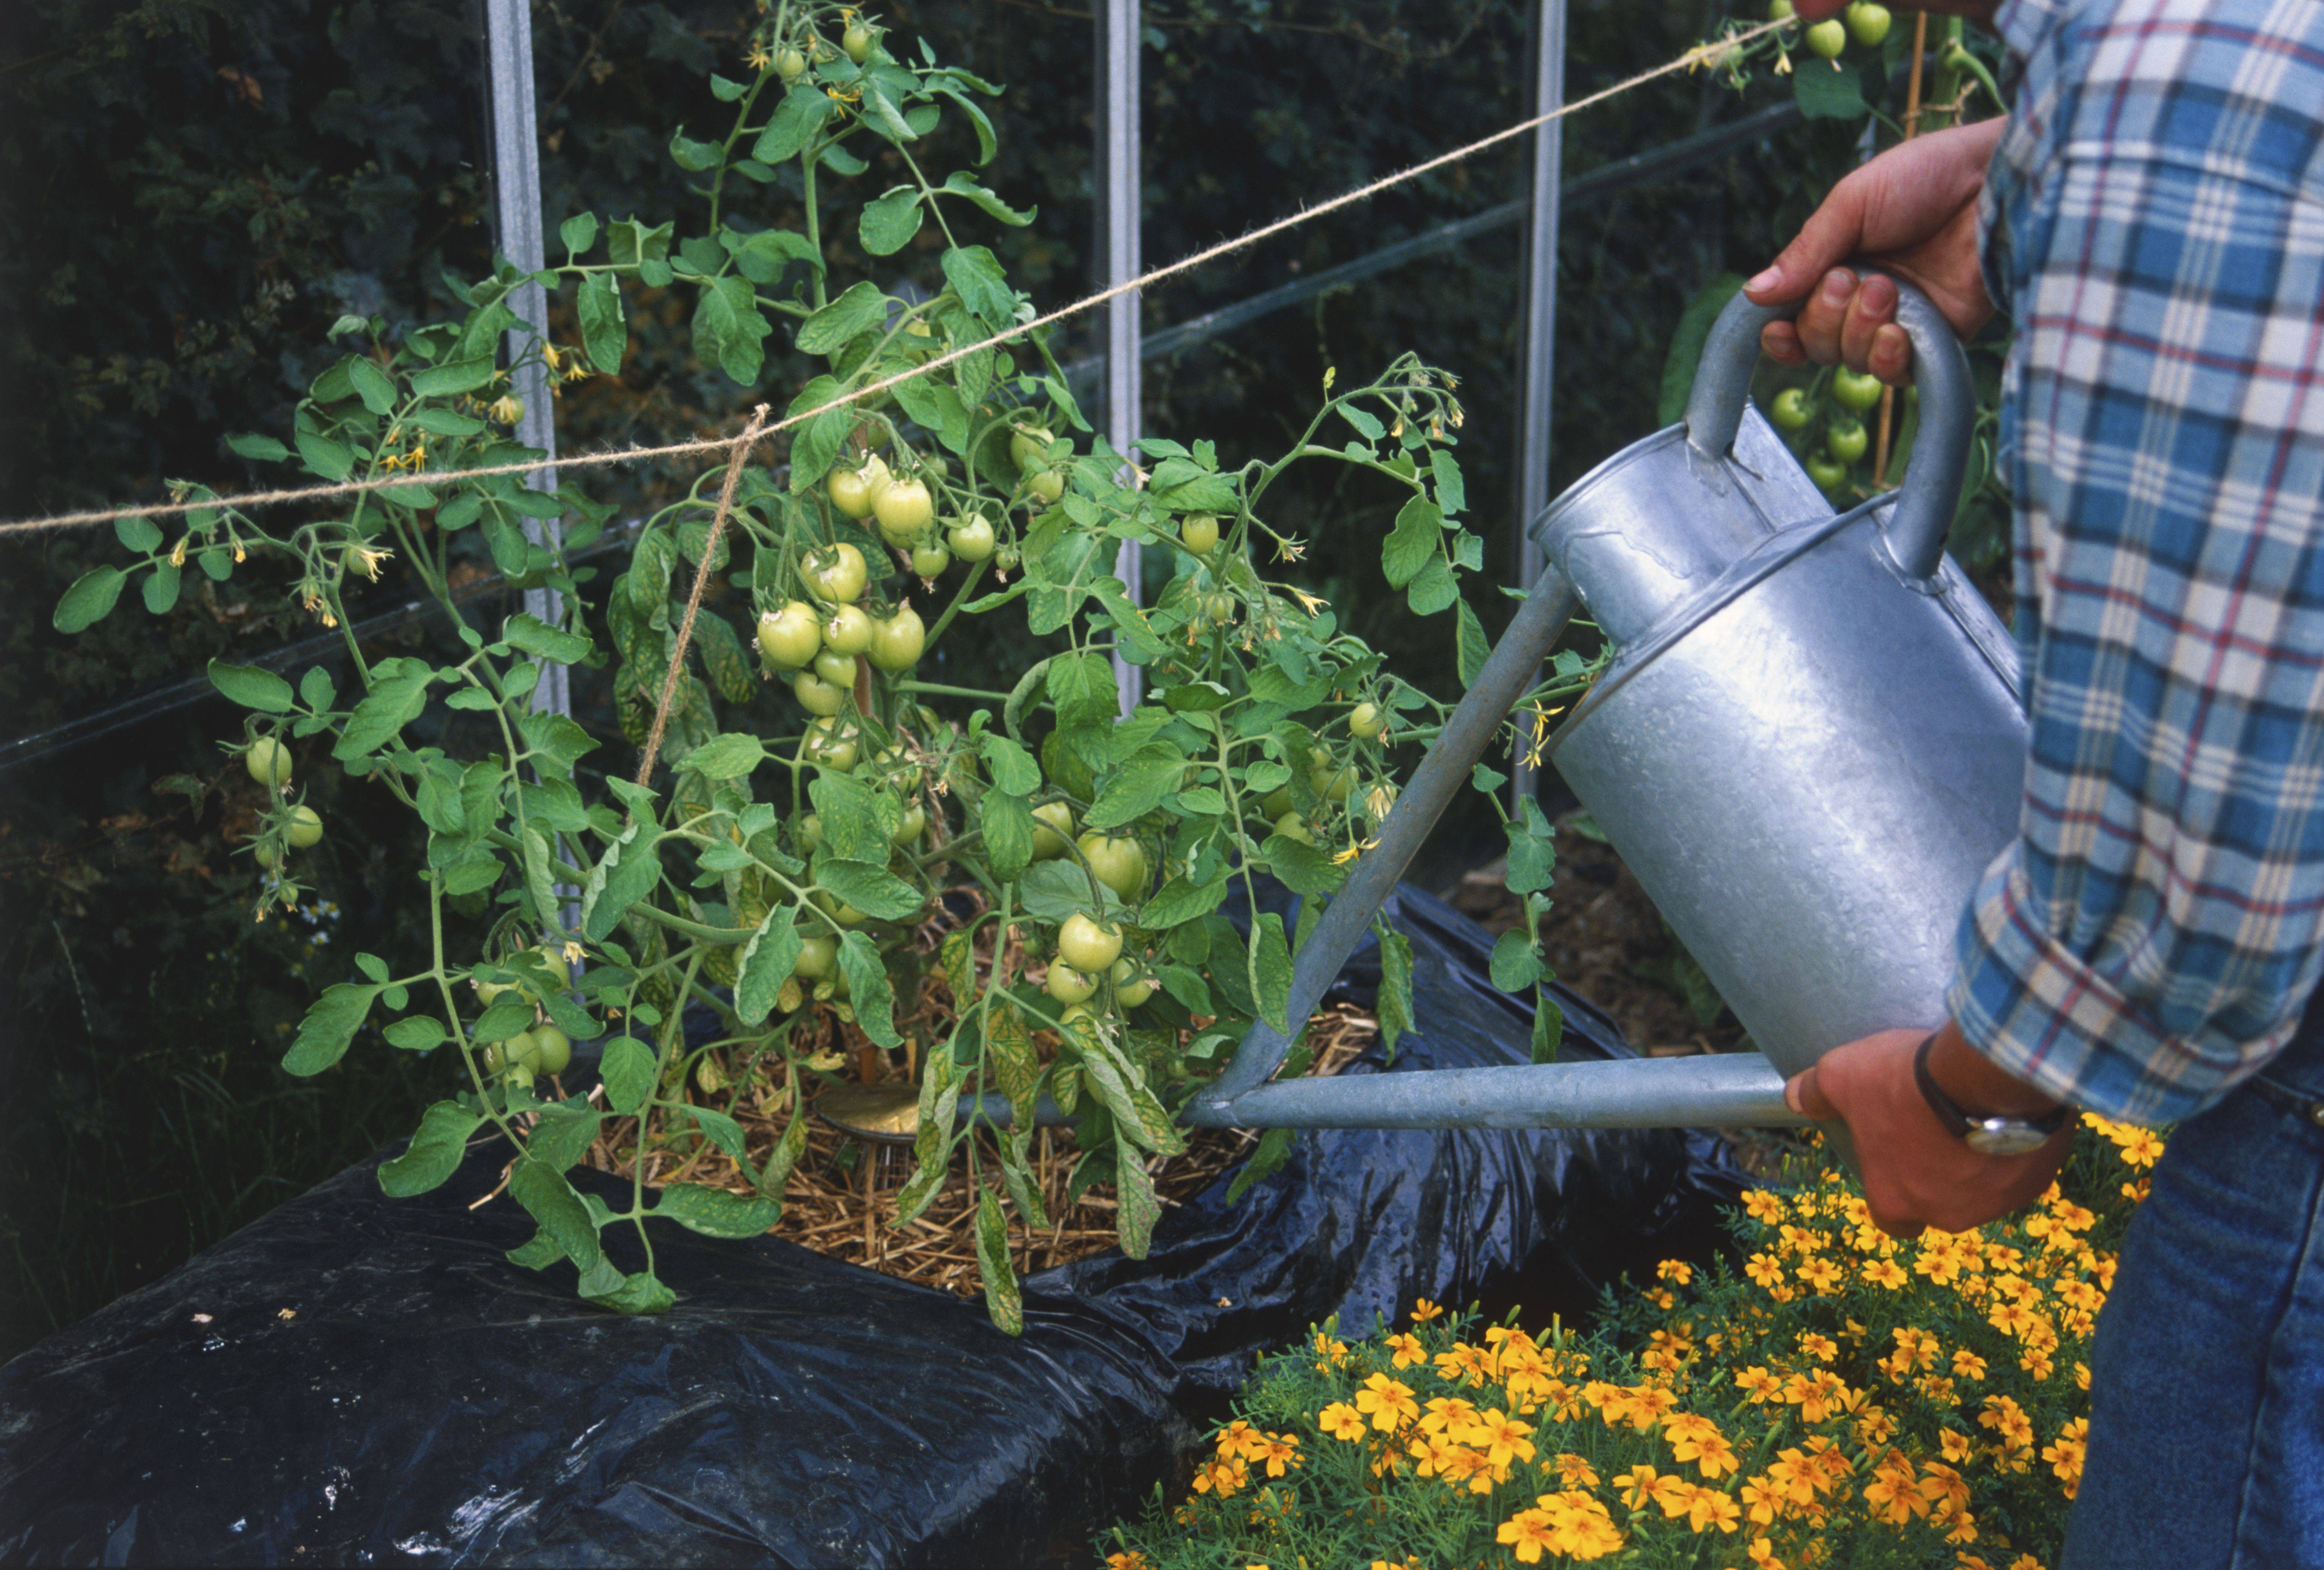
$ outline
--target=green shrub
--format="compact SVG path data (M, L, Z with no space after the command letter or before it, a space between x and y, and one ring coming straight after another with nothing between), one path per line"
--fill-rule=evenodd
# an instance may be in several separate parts
M1731 1219L1734 1255L1704 1267L1666 1260L1658 1284L1612 1298L1587 1333L1554 1324L1539 1336L1416 1303L1407 1328L1345 1342L1333 1323L1260 1365L1182 1503L1116 1528L1101 1547L1111 1570L1369 1565L1377 1570L1620 1560L1642 1567L1947 1566L1947 1570L2037 1570L2056 1549L2080 1473L2087 1427L2088 1340L2115 1271L2115 1251L2163 1143L2152 1131L2089 1117L2060 1182L2029 1212L1967 1233L1893 1239L1873 1225L1860 1187L1834 1172L1789 1191L1755 1190Z

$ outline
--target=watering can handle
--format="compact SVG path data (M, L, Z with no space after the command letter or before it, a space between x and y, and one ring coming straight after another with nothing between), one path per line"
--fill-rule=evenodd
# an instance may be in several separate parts
M1919 429L1885 539L1895 566L1911 577L1926 578L1937 570L1954 515L1969 449L1976 404L1966 354L1952 328L1923 292L1889 273L1898 291L1897 319L1913 345L1914 379L1920 392ZM1689 446L1708 460L1723 460L1735 442L1760 352L1760 330L1773 321L1795 317L1800 305L1759 306L1738 292L1717 319L1707 338L1684 417Z

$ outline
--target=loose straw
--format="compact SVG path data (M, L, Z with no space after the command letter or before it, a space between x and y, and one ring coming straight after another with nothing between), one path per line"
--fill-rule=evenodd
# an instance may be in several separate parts
M1674 59L1557 108L1512 125L1068 304L1020 325L990 336L769 425L757 434L769 437L793 429L835 409L846 407L971 356L1092 309L1108 301L1185 273L1387 191L1668 75L1719 62L1750 42L1789 23L1781 20L1766 23L1724 40L1694 46ZM60 514L0 523L0 535L95 525L126 519L172 516L204 509L252 508L354 495L411 485L532 473L544 466L535 460L323 485ZM559 471L632 464L730 449L738 438L725 435L681 442L558 457Z

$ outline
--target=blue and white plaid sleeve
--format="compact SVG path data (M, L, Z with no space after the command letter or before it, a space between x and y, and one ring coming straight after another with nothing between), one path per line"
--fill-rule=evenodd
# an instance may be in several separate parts
M2158 1123L2198 1113L2281 1049L2324 959L2324 7L2221 0L2013 0L1999 20L2023 69L2015 106L1986 190L1988 278L2015 318L2001 455L2015 503L2017 628L2027 662L2031 739L2021 836L1990 867L1963 917L1950 1007L1968 1039L2002 1067L2053 1094L2113 1117Z

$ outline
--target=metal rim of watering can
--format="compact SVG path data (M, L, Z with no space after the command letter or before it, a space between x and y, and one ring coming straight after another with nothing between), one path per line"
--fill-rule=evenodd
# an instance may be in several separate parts
M1926 579L1937 570L1949 535L1966 468L1975 420L1975 395L1965 350L1950 325L1926 295L1904 279L1877 267L1861 270L1888 277L1898 291L1897 320L1913 346L1914 382L1920 391L1918 432L1883 539L1895 566L1914 579ZM1766 325L1796 317L1802 305L1759 306L1738 292L1717 318L1705 343L1683 420L1690 447L1706 460L1724 460L1735 443L1761 351L1758 338Z

